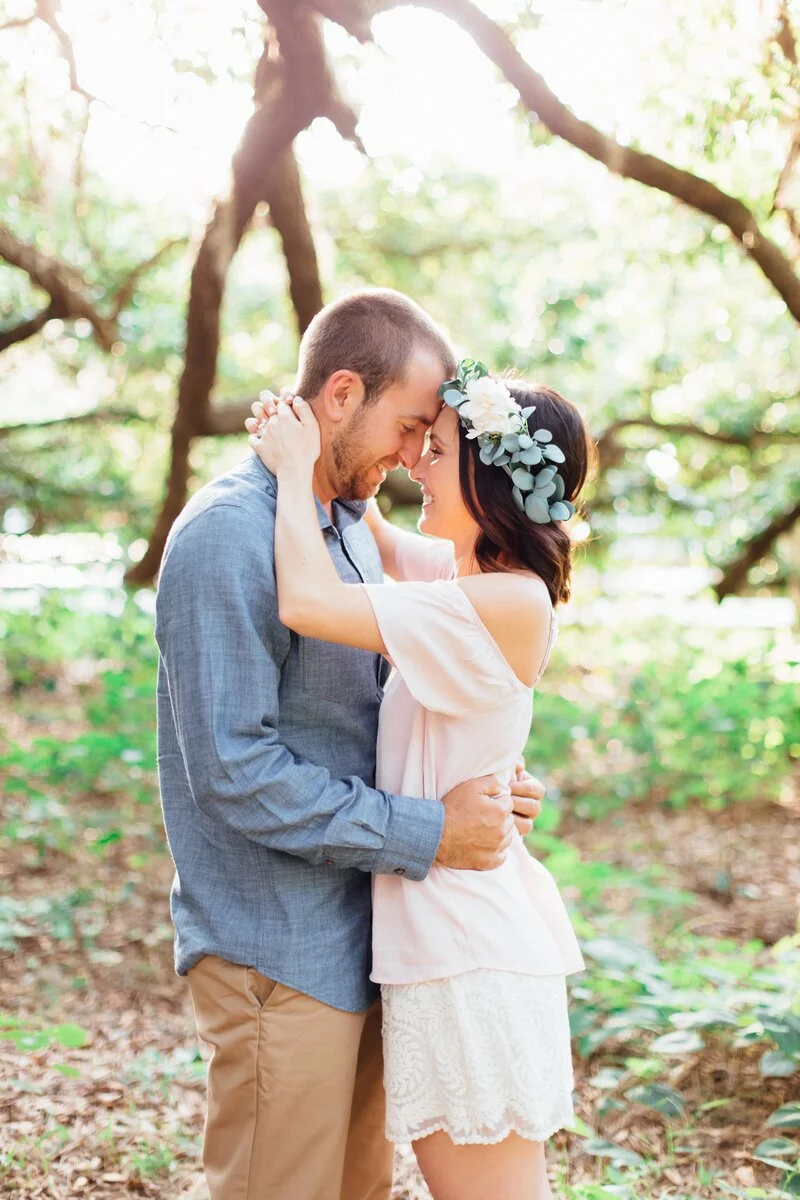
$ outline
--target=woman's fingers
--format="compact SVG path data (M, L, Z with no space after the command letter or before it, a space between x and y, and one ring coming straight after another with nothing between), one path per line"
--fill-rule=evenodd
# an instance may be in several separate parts
M295 397L291 389L283 388L278 396L268 390L261 391L258 399L251 404L252 417L257 421L270 418L276 415L281 405L291 405Z
M290 390L283 388L279 397L267 389L261 392L258 399L251 404L252 417L244 419L245 429L252 435L263 434L269 421L276 415L281 407L285 407L291 394Z
M284 388L279 398L270 392L263 392L257 401L251 405L252 416L245 419L245 428L248 434L248 442L271 470L278 471L289 463L304 461L307 456L316 459L319 454L319 429L312 410L301 397L297 397L290 389Z
M280 422L285 424L289 422L298 422L299 418L292 405L288 403L281 403L278 407L275 418Z
M316 423L316 419L309 405L300 396L295 396L293 402L293 411L300 421L305 427L309 427Z
M533 830L534 826L533 820L515 814L514 818L516 827L520 835L524 838L528 837Z

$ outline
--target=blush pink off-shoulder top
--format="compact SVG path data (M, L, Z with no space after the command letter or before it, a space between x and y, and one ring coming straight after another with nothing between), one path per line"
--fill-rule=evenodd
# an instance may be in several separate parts
M394 667L380 712L376 785L391 792L437 799L465 780L493 773L508 783L530 731L533 691L519 680L453 575L452 543L405 535L397 554L399 584L364 585ZM395 875L376 875L373 882L373 980L380 983L412 983L459 974L477 968L493 968L535 975L570 974L585 967L567 912L552 876L528 851L516 832L504 864L487 872L457 870L434 864L425 880L416 883ZM555 638L555 617L551 615L551 630L541 676Z

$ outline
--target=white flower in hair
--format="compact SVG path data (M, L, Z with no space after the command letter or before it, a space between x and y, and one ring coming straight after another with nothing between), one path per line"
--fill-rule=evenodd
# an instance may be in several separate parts
M467 400L459 409L459 415L473 426L467 434L468 438L473 439L485 434L503 435L516 432L520 425L520 411L505 384L500 381L485 376L471 379L466 383L465 391Z
M480 361L466 359L459 362L455 378L445 381L438 390L443 402L457 412L468 439L478 441L480 462L487 466L500 466L511 479L514 503L535 525L567 520L576 512L573 503L566 498L565 481L557 466L565 462L564 452L553 441L551 432L544 428L531 430L528 423L537 406L519 407L504 383L490 377L487 367Z

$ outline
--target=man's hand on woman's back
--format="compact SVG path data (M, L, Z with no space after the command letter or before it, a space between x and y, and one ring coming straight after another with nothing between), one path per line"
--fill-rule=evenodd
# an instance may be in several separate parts
M441 865L458 869L489 870L501 865L513 837L514 821L512 810L512 797L507 787L502 786L495 776L485 776L459 785L442 798L445 808L444 828L435 861Z
M501 864L512 838L513 826L524 838L532 831L534 821L540 812L545 791L544 784L525 770L524 760L520 760L510 784L511 791L501 785L495 776L486 776L460 784L444 797L445 823L436 861L450 868L484 870L491 869Z

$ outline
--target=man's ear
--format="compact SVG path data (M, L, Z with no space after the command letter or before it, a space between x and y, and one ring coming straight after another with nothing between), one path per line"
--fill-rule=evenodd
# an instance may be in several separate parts
M340 370L330 376L320 392L318 399L317 411L321 410L332 423L338 423L349 418L364 400L364 388L359 374L349 370Z

